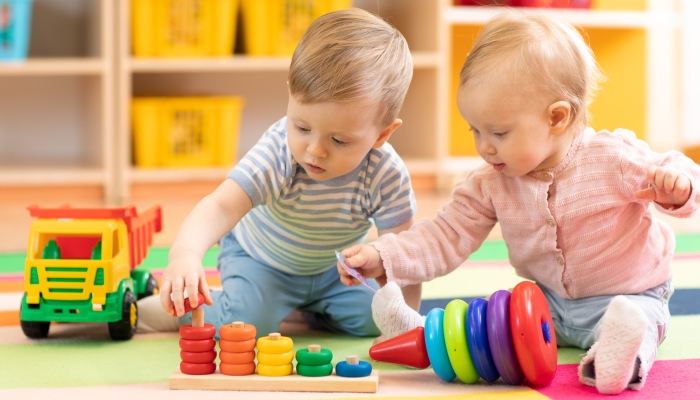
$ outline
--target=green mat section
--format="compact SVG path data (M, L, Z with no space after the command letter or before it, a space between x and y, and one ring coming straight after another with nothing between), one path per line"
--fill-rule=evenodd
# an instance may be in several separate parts
M504 241L500 240L486 240L478 250L469 257L469 261L507 261L508 257L507 248ZM26 255L22 253L6 253L0 255L0 273L20 273L24 271L24 263ZM167 265L167 259L169 248L159 247L155 247L150 250L147 257L139 268L149 269L164 269ZM676 234L676 254L700 252L700 234ZM215 267L219 250L217 246L207 252L203 260L204 267Z
M178 338L164 339L141 339L122 342L103 341L61 342L49 341L23 345L0 345L1 362L0 367L0 389L35 387L68 387L131 384L167 381L180 362L179 355ZM395 371L411 371L410 368L392 364L374 362L368 358L368 350L372 344L373 338L359 338L330 334L293 336L295 351L311 344L318 344L334 353L333 364L342 361L349 355L357 355L363 360L371 362L375 368L382 372ZM694 339L694 332L700 331L700 316L673 316L669 336L659 349L657 360L700 358L700 341ZM584 351L573 348L563 348L558 351L559 364L578 364Z

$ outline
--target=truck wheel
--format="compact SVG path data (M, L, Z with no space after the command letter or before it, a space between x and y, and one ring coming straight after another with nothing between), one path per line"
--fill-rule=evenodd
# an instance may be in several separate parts
M157 281L155 277L151 276L149 278L146 286L145 291L138 296L138 300L159 293L159 286Z
M28 338L37 339L42 339L47 337L50 325L50 322L44 322L26 321L20 320L21 328L23 332Z
M114 340L127 340L132 338L135 332L138 319L138 311L136 299L132 292L127 290L124 295L122 310L122 316L121 320L114 322L108 323L109 333L110 337Z

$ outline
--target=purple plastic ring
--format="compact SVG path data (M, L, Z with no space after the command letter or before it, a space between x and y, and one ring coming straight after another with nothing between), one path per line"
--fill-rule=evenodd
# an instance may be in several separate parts
M511 293L505 290L500 290L493 293L488 302L486 319L487 321L487 330L489 345L493 358L494 363L498 372L504 381L512 385L519 385L524 379L524 375L517 358L511 333L510 320L510 301Z

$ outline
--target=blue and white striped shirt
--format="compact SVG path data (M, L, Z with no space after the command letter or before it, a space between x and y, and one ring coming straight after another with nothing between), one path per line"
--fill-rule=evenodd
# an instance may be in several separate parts
M336 263L334 250L340 250L363 241L374 221L378 229L388 229L406 222L415 214L416 204L407 169L391 145L385 143L380 149L372 149L353 172L323 182L313 181L291 155L287 141L287 125L285 117L273 125L227 176L239 183L252 200L253 208L232 231L241 246L252 258L290 274L299 275L317 274L333 268Z

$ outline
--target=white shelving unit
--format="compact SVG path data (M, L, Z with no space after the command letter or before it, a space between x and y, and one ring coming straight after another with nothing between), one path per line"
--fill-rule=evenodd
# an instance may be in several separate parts
M135 58L131 56L130 1L120 0L118 16L119 35L118 58L118 132L117 137L118 159L116 192L118 199L129 199L136 186L150 186L163 183L172 184L200 181L221 181L231 168L179 169L140 169L131 165L132 151L130 101L135 96L240 95L246 98L239 137L239 158L252 147L269 126L286 114L287 95L286 78L291 57L252 57L236 54L226 58L180 59ZM352 5L377 13L392 23L404 34L412 50L414 62L414 78L401 114L404 124L390 141L406 161L413 176L423 175L434 179L437 173L438 141L446 128L443 102L446 98L447 87L440 84L446 74L446 48L439 28L443 15L442 9L449 3L445 0L383 0L379 1L357 0Z
M0 181L0 188L15 187L71 186L99 186L106 198L114 197L113 114L113 16L111 0L34 0L29 58L24 62L0 62Z

